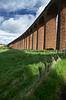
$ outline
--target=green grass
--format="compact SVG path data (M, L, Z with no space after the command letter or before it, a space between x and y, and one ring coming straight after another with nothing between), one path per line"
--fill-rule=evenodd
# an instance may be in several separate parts
M24 50L22 51L6 48L0 48L0 100L22 100L22 96L26 93L25 91L29 89L30 86L34 83L35 83L35 82L39 76L39 74L38 67L41 66L43 71L44 71L45 66L44 63L47 62L51 62L52 59L51 59L53 55L56 59L57 55L59 55L63 60L66 56L64 53L58 53L51 51L52 52L46 51L40 51L42 52L38 51L28 51ZM38 88L39 89L35 89L35 91L33 95L29 96L26 100L28 99L29 100L44 100L41 98L44 98L46 100L58 100L58 99L54 97L56 96L57 98L56 94L58 94L55 92L59 92L60 87L61 87L65 80L66 79L65 74L66 67L64 67L66 64L66 60L64 60L60 63L62 64L58 63L58 68L56 67L55 69L51 70L51 73L50 71L49 76L46 81L43 82ZM60 69L62 72L63 73L59 73ZM58 87L58 91L56 91L57 89ZM63 65L63 69L62 67Z
M33 94L28 96L29 97L25 100L64 100L66 99L61 99L61 96L62 92L64 92L64 91L62 91L64 87L65 85L66 87L66 59L65 59L60 62L58 62L56 66L54 67L56 68L52 68L52 69L49 74L49 75L46 79L46 80L42 82L43 83L39 85L38 88L36 88ZM65 91L66 94L66 89Z

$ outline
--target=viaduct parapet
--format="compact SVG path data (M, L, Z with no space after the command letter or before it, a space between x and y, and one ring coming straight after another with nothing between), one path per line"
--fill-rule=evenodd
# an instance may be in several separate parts
M51 49L49 48L56 50L62 50L66 49L66 0L51 0L49 4L48 4L44 10L40 15L35 21L27 30L25 33L24 33L19 37L7 45L10 47L17 49L27 49L38 50Z

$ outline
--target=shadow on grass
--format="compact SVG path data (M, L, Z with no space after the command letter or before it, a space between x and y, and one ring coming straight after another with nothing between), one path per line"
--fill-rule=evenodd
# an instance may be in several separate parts
M61 99L59 100L66 100L66 84L64 84L61 91Z
M38 69L36 69L36 71L33 69L31 68L38 66L39 64L39 62L45 63L46 62L51 62L52 60L52 56L56 57L58 55L54 54L50 54L52 55L48 54L34 53L29 54L31 53L27 53L24 51L10 49L4 52L0 53L0 99L3 100L22 100L21 98L23 94L23 93L25 90L26 89L33 83L38 76ZM40 91L40 95L37 90L35 93L35 94L38 93L39 95L37 96L40 96L35 99L37 100L44 100L39 98L41 98L41 96L42 90L40 90L39 86L38 88L41 92ZM58 77L55 71L53 71L53 73L56 77L58 79L61 81L63 81L63 79ZM62 59L66 56L62 54L57 54L61 56L59 57L62 57ZM51 83L53 82L50 82L50 86L48 88L53 85ZM44 83L42 84L43 85L44 85ZM46 85L47 85L49 84L45 84ZM44 99L47 100L49 99ZM45 90L44 91L45 93Z
M51 70L48 76L47 78L46 76L46 79L42 81L42 83L37 87L39 88L35 88L34 92L30 95L24 98L26 99L23 100L66 100L66 98L64 98L64 96L66 97L66 91L64 95L64 90L63 92L62 89L64 85L64 80L62 76L57 74L56 70ZM61 94L62 94L62 95L61 96Z

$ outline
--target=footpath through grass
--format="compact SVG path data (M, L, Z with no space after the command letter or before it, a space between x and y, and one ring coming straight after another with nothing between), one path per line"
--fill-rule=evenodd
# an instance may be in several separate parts
M1 47L0 52L0 100L22 100L22 98L26 90L36 81L39 76L39 72L38 67L41 66L42 66L42 70L44 71L45 67L44 63L46 62L48 63L52 61L52 57L53 55L56 59L57 54L54 52L41 52L43 51L39 52L31 51L30 52L25 50L23 51L16 50L12 49L4 48L2 49ZM58 99L59 97L57 96L61 88L65 82L66 78L66 72L65 74L66 68L66 59L64 59L66 57L64 53L58 53L58 54L63 60L62 59L61 63L57 63L59 64L50 72L48 77L46 81L42 82L42 84L40 84L40 86L36 89L35 90L33 94L26 99L27 100L60 100Z
M57 63L55 67L53 68L52 69L49 74L47 78L43 81L42 82L37 88L36 87L34 91L31 95L27 96L26 100L66 100L66 59L63 60Z

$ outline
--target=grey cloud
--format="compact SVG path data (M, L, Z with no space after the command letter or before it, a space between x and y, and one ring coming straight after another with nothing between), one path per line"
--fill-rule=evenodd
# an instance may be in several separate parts
M50 0L40 0L42 1L38 0L29 0L31 1L27 0L0 0L0 6L1 4L0 9L2 7L6 9L8 9L8 11L17 9L22 7L23 8L29 7L27 8L30 9L34 9L38 8L37 13L36 11L36 16L30 14L22 15L18 16L20 15L15 16L15 18L10 18L6 20L5 21L4 17L0 17L0 41L7 44L8 43L10 42L19 36L24 32L27 30L27 29L33 22L36 18L42 11L46 5ZM39 4L40 2L40 6Z

